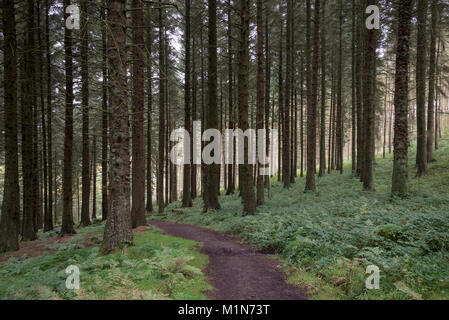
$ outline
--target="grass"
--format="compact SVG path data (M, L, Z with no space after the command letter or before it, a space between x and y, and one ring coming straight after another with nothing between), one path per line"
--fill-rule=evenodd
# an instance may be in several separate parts
M91 242L100 244L103 226L94 226L83 229L67 243L51 245L51 249L58 251L31 258L12 258L7 262L0 263L0 299L207 299L203 292L211 288L201 271L208 264L208 257L200 253L197 247L198 243L193 241L164 235L156 228L151 228L135 236L135 246L130 247L123 251L104 256L98 256L98 246L84 247L81 243L84 239L83 234L98 232L98 237L90 238ZM68 290L65 285L66 278L65 269L70 265L77 265L80 270L80 290Z
M362 191L361 182L351 174L350 165L346 166L343 176L336 172L317 179L317 193L303 193L305 179L298 179L290 189L286 190L273 179L272 198L266 201L266 205L259 207L256 215L243 217L242 210L241 199L236 195L220 197L222 210L204 214L201 209L202 200L196 198L193 209L180 208L180 203L174 203L167 208L165 218L206 227L234 234L249 243L277 254L292 266L290 281L307 288L311 299L327 298L332 299L411 299L421 297L425 299L449 299L449 167L449 141L441 141L440 150L435 154L436 162L429 164L429 173L421 178L415 177L414 160L414 148L410 149L410 192L407 198L391 198L392 154L385 159L377 158L375 168L375 192ZM380 290L365 289L366 267L374 264L380 268Z

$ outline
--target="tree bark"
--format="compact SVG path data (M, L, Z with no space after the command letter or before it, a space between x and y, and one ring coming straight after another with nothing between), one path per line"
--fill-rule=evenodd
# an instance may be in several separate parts
M208 105L205 114L205 130L212 129L218 129L217 87L217 0L209 0L208 3L208 60L208 93L207 91ZM221 209L218 199L217 188L217 184L219 184L219 168L217 164L206 165L204 197L204 211Z
M73 158L73 102L74 98L73 91L73 72L72 49L72 32L69 28L65 28L64 47L65 45L65 80L66 84L65 105L65 124L64 147L64 158L63 181L63 208L61 234L62 235L75 233L72 208L73 204L72 178ZM64 9L70 5L70 0L64 0ZM68 19L68 14L65 14L65 18Z
M83 227L90 225L89 211L90 197L90 179L89 170L90 166L89 151L89 82L88 55L88 39L87 0L83 0L81 3L81 74L82 116L82 199L81 220L81 224Z
M133 244L133 235L131 225L130 205L129 201L130 191L130 165L128 112L128 108L126 92L127 85L126 78L126 18L125 5L122 1L116 0L108 0L108 23L110 27L108 35L108 70L109 70L111 94L110 105L111 114L115 116L110 118L110 148L111 152L110 185L110 207L108 219L105 227L103 241L100 251L103 255L129 245Z
M249 83L249 20L249 12L250 8L249 4L249 0L242 0L240 3L241 31L240 38L240 43L238 57L238 94L239 116L239 128L244 132L249 128L248 117L249 103L248 105L249 95L248 89ZM239 165L239 188L243 203L243 213L250 215L254 214L256 210L256 202L252 180L252 173L251 166L248 161L248 143L247 139L244 139L244 163Z
M425 100L426 96L426 52L427 48L426 41L427 36L426 33L427 7L427 0L418 0L417 3L418 26L417 37L417 46L416 77L416 100L417 108L416 112L417 116L417 149L416 154L417 172L418 176L425 174L427 170L426 139L426 104Z
M132 49L132 125L132 200L131 219L133 228L146 225L145 208L145 158L144 135L144 65L144 32L143 9L143 4L142 0L133 0L132 5L133 9L132 14L132 40L133 44Z
M263 14L263 7L262 0L257 0L257 130L264 130L264 116L265 98L264 67L265 63L264 58L264 37ZM264 177L257 171L257 194L256 205L259 206L264 204ZM260 147L259 143L260 137L258 137L257 143L258 147ZM260 169L261 163L259 160L258 165Z
M191 13L190 0L185 0L186 11L185 22L186 26L185 33L185 86L184 90L185 102L185 129L189 135L190 139L190 144L192 143L191 113L191 71L190 66L191 54L190 50L191 30ZM192 207L191 188L191 173L192 153L187 161L190 163L186 164L184 162L183 173L183 192L182 207ZM189 148L189 152L191 146L184 142L184 148Z
M432 0L431 7L431 30L430 45L429 74L429 81L428 102L427 125L427 162L431 162L434 161L434 157L433 152L434 144L435 116L436 115L435 110L435 84L436 62L436 43L438 4L438 0Z
M394 161L393 166L392 189L393 194L405 195L408 191L408 80L409 56L410 30L413 6L413 0L398 1L397 14L398 21L396 63L395 86L395 95L394 99L395 109L394 140Z
M16 54L17 50L15 12L13 0L3 0L2 5L4 45L4 108L5 144L5 166L4 189L2 207L2 214L0 218L0 252L4 252L19 249L20 209L20 200L19 177L18 160L17 95L17 58Z

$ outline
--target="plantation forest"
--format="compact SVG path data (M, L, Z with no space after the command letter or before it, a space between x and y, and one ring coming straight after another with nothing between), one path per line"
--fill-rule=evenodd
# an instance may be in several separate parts
M449 300L449 2L441 0L1 0L0 35L0 299L39 300L55 299L206 300ZM81 275L72 284L67 279L70 274Z

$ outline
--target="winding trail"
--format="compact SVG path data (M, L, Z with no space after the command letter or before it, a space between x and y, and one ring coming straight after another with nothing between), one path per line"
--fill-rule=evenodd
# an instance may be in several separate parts
M245 244L241 244L218 232L200 227L166 221L149 221L150 224L161 229L167 234L204 243L200 251L209 256L209 263L205 270L211 284L215 289L206 293L209 298L220 300L305 300L307 295L297 287L286 283L286 275L277 268L280 262L256 251L255 249Z

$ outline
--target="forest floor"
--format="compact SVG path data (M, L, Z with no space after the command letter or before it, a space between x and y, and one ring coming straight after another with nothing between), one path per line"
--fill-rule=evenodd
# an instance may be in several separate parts
M171 235L197 241L202 243L201 252L209 256L209 263L204 271L214 289L206 294L210 298L220 300L303 300L307 297L298 287L286 283L286 276L282 269L284 264L249 246L238 242L221 233L200 227L165 221L151 221L150 223Z
M192 208L181 208L179 201L167 207L163 216L149 215L151 226L135 230L135 245L110 255L98 256L105 223L97 223L89 227L78 229L76 236L59 238L56 232L39 233L39 240L22 244L19 252L0 255L0 299L207 299L211 298L254 299L315 299L449 299L449 141L445 140L435 155L437 161L430 164L428 175L416 178L414 166L414 148L410 149L410 195L406 198L391 197L392 154L385 159L377 158L375 168L376 192L365 192L348 165L343 176L336 172L317 179L317 193L304 193L304 179L298 178L290 189L286 190L273 177L272 184L272 195L254 216L241 216L242 204L238 194L219 197L222 209L216 212L203 213L201 198L196 199ZM70 264L80 268L80 290L66 289L66 269ZM368 290L364 284L367 278L366 267L375 264L380 270L380 289Z
M280 259L288 264L289 282L306 289L308 299L449 299L449 141L443 140L435 156L436 161L429 164L429 171L424 177L417 177L415 171L415 148L410 148L409 179L410 195L406 198L391 197L392 153L384 159L377 157L375 167L375 192L363 191L361 183L351 172L350 164L346 165L344 174L333 172L317 179L317 193L303 193L305 180L299 177L290 189L286 190L273 177L272 184L272 198L259 208L254 216L242 216L241 200L237 194L220 197L221 211L202 213L202 199L195 199L193 208L182 208L179 201L167 207L163 216L154 216L150 219L166 220L200 226L223 232L236 237L262 251L277 254ZM366 271L371 264L380 269L380 289L367 290L365 282L369 275Z
M87 299L91 300L116 299L163 299L200 300L208 298L204 293L212 289L202 271L208 264L208 256L199 252L200 243L190 240L164 235L160 229L151 226L134 229L134 245L119 252L103 256L97 255L103 234L104 222L92 226L78 230L75 236L60 238L53 232L46 234L40 233L38 240L21 244L20 251L0 255L0 299ZM80 290L68 290L65 283L68 276L65 271L69 265L77 266L80 271Z

